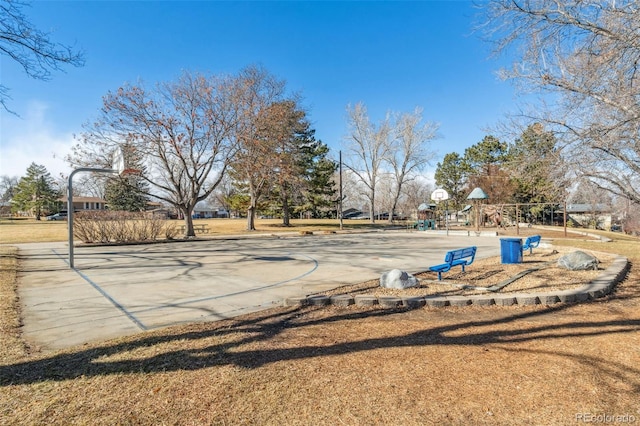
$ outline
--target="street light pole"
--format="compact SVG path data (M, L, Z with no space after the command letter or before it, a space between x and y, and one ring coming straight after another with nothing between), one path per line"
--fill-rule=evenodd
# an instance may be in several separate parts
M446 234L448 237L449 233L449 222L448 203L448 199L445 199L445 220Z
M338 211L339 219L339 229L343 231L343 193L342 170L342 153L343 152L339 151L339 213Z
M67 212L68 218L68 234L69 256L69 265L70 269L74 269L74 254L73 231L73 215L74 211L73 204L73 192L72 183L74 175L79 172L109 173L119 173L118 170L111 169L89 168L78 168L69 175L68 182Z

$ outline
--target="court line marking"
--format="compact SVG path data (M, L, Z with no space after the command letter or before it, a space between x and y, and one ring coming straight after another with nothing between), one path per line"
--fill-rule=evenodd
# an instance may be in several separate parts
M308 255L304 254L288 252L286 256L298 256L303 257L309 260L313 263L313 267L304 273L288 279L263 286L231 293L201 298L174 303L166 303L150 308L135 310L132 313L116 300L89 277L76 268L71 269L88 283L135 324L139 328L145 331L150 329L142 321L138 319L134 313L139 314L169 308L180 307L196 303L220 299L263 290L276 287L308 276L317 270L319 266L318 260ZM51 251L68 265L68 260L54 249Z
M103 289L96 283L94 282L87 276L75 268L70 268L75 272L95 289L104 297L126 316L139 328L144 331L148 330L148 327L143 324L138 318L130 312ZM54 249L52 249L52 252L65 262L68 266L69 264L68 260Z
M286 255L297 255L303 257L305 257L313 262L313 267L308 271L298 276L274 283L259 287L226 294L195 299L177 303L166 303L155 307L138 310L135 311L136 313L147 312L166 308L177 307L200 302L226 298L238 295L245 294L270 288L276 287L305 277L311 274L319 268L319 262L314 258L304 254L294 254L290 252Z

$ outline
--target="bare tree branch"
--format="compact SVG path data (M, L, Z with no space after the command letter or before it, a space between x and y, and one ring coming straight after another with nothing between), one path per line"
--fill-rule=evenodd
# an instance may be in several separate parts
M496 53L508 52L515 53L518 58L511 69L501 70L502 77L516 82L524 92L541 94L555 103L540 107L530 116L531 120L543 123L562 139L564 157L577 176L584 176L616 194L621 194L640 205L640 86L638 76L638 65L640 58L640 3L632 0L603 1L589 0L490 0L485 5L485 19L480 28L488 39L496 44Z
M50 80L52 71L63 71L63 65L84 66L84 54L80 51L75 51L72 47L51 41L50 34L35 28L28 20L22 10L28 3L16 0L1 0L0 5L0 54L5 55L20 64L28 76L40 80ZM4 84L0 84L0 104L7 112L12 112L6 104L10 98L9 90Z

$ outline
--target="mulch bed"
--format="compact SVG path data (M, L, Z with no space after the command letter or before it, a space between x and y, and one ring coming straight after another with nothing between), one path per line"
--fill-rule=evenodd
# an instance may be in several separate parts
M577 288L591 281L610 266L615 256L607 253L589 252L599 259L598 270L578 271L569 271L557 265L557 260L563 255L576 250L559 247L554 249L537 249L531 254L526 254L523 258L523 262L518 264L502 264L500 256L476 260L462 272L460 267L454 268L449 273L444 273L441 281L437 281L437 274L433 272L424 272L414 275L420 281L418 286L402 290L381 288L378 280L371 280L360 284L345 286L323 293L327 295L346 294L355 296L365 294L379 297L384 296L415 297L439 295L444 296L462 296L478 294L495 293L500 294L530 292L545 292ZM486 288L503 284L525 271L530 271L494 293Z

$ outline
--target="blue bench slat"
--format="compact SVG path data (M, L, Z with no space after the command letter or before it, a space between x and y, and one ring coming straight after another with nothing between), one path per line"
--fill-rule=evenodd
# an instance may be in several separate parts
M531 255L532 253L533 248L537 248L539 245L541 240L541 236L539 235L535 235L533 236L527 237L522 247L522 250L529 250Z
M429 267L430 270L433 271L438 272L436 271L446 272L450 269L452 265L448 263L444 263L446 264L442 264Z
M474 246L461 249L453 250L446 253L445 258L445 263L429 267L430 270L438 273L438 280L441 280L441 273L449 271L454 266L461 266L463 273L466 266L471 264L474 260L477 248Z

